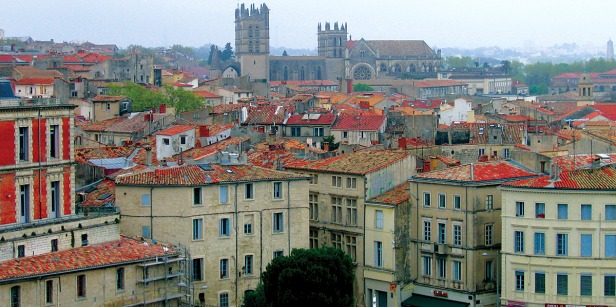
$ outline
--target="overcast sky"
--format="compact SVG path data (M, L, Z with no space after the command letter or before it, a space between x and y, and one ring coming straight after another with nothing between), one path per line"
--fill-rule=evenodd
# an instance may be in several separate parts
M392 0L270 0L266 2L270 10L270 45L276 47L316 49L317 22L347 22L349 34L355 39L424 39L432 48L459 47L468 48L494 46L510 48L537 47L574 42L579 45L605 46L608 39L616 36L616 0L581 1L577 0ZM77 1L69 0L0 0L0 29L5 30L5 36L30 36L35 40L76 41L89 41L100 44L111 43L123 48L132 43L148 47L169 46L176 44L198 47L208 43L223 45L227 42L234 43L234 11L238 4L237 0L124 0Z

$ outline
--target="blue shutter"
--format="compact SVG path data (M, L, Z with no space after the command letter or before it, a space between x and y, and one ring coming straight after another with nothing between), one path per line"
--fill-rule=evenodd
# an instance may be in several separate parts
M142 194L141 197L141 204L144 206L149 206L150 204L150 195L148 194Z
M605 214L605 219L608 220L616 220L616 206L614 205L606 205L605 208L606 213Z
M568 205L566 204L558 204L558 219L568 219Z
M545 234L543 233L535 233L535 254L545 254Z
M591 205L581 205L581 219L584 220L591 220L592 210L592 209Z
M219 193L220 193L219 197L220 203L227 203L228 201L227 197L228 195L227 188L226 184L225 186L220 186L220 188Z
M582 234L581 237L581 256L584 257L591 257L592 255L592 235L590 234Z
M605 257L616 257L616 235L605 235Z

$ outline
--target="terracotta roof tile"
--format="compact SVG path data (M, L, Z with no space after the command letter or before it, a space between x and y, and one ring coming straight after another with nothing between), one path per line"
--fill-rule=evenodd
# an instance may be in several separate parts
M494 161L462 165L415 175L410 180L429 181L479 182L513 179L538 175L507 161L498 160Z
M386 120L386 117L382 115L355 115L343 114L338 117L338 119L334 125L331 129L334 130L340 130L363 131L378 131Z
M157 135L161 135L170 136L174 135L191 130L195 129L195 127L191 125L176 125L161 131L157 133Z
M93 103L94 102L118 102L128 97L125 96L120 96L102 95L98 95L92 98Z
M54 78L38 78L33 77L29 78L25 78L21 79L16 82L17 85L38 85L42 84L45 85L49 85L54 83Z
M383 150L365 150L337 156L316 161L306 160L290 163L286 165L286 169L310 170L314 171L342 173L363 175L388 166L396 162L409 157L411 154L403 151Z
M113 180L104 180L95 186L95 190L91 192L85 193L85 200L81 202L81 207L98 207L108 205L115 205L115 184ZM103 198L102 196L107 196Z
M222 104L220 105L214 106L210 112L210 114L220 114L227 113L232 111L241 110L243 106L248 106L244 104Z
M324 114L295 114L288 118L286 125L332 125L336 118L335 114L329 113Z
M393 205L397 205L401 203L410 199L410 190L408 181L376 197L369 200L368 202L375 203L381 203Z
M570 155L554 157L552 159L552 164L558 165L561 169L565 171L569 171L590 166L595 159L600 159L601 162L609 164L616 164L616 154L604 154L608 159L603 159L599 156L595 154L579 154L577 155Z
M503 185L508 187L531 188L554 189L592 190L616 190L616 171L612 165L602 167L582 169L571 171L560 172L557 180L550 180L550 175L534 178L511 182Z

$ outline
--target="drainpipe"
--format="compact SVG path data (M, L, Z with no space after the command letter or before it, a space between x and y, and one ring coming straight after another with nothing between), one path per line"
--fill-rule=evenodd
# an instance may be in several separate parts
M150 187L150 239L154 239L153 230L153 188L155 187Z
M290 212L290 180L287 180L287 219L288 239L288 255L292 254L291 253L291 232L290 223L291 219Z
M41 128L40 124L41 120L41 111L39 107L38 112L38 119L37 117L38 125L37 131L38 137L38 146L37 150L39 151L38 160L38 175L39 197L38 201L39 209L39 219L42 219L42 202L41 197L42 193L41 180L41 163L42 155L45 151L41 152L41 134L40 132Z
M238 217L238 200L237 202L238 196L238 185L236 182L235 186L234 209L235 219L234 223L235 233L235 284L235 302L237 306L238 300L238 272L239 274L238 267L238 222L239 224Z

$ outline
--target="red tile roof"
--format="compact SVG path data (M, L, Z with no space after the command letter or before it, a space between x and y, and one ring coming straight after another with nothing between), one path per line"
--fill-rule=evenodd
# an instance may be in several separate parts
M243 181L256 181L281 179L304 179L304 176L289 172L285 172L249 165L232 165L208 164L214 170L207 170L195 165L190 165L149 170L144 171L132 174L121 175L116 178L116 185L153 185L176 186L182 186L203 185L217 183Z
M278 106L272 105L266 105L262 106L254 107L249 108L248 115L246 119L245 124L262 124L269 125L278 124L282 124L285 118L285 107Z
M551 189L584 190L616 190L616 171L612 165L602 167L582 169L571 171L560 172L557 180L550 180L550 175L534 178L511 182L503 185L507 187L530 188Z
M161 131L156 134L161 135L170 136L174 135L191 130L195 129L195 127L191 125L176 125Z
M201 90L199 91L193 91L194 94L199 97L208 98L220 98L223 96L217 95L208 91L205 91Z
M16 82L17 85L41 85L39 84L49 85L54 83L54 78L38 78L32 77L34 78L25 78L21 79Z
M295 80L288 80L286 81L270 81L270 86L275 87L275 86L279 86L284 83L288 85L305 86L333 86L338 85L338 83L334 81L328 80L305 80L301 81Z
M404 159L410 157L410 153L404 151L382 150L364 150L337 156L316 161L306 160L290 163L285 166L288 169L294 169L311 171L354 174L363 175L386 167L394 163Z
M363 131L376 131L380 129L387 118L383 115L359 115L341 114L338 119L334 125L331 129L334 130L340 130Z
M210 114L222 114L234 111L241 110L244 106L248 106L244 104L222 104L213 107L210 112Z
M602 115L611 120L616 120L616 104L598 104L593 106L595 109L599 111Z
M537 174L531 172L521 167L506 161L498 160L479 163L469 164L447 168L448 169L439 170L418 174L412 177L411 180L426 181L468 182L482 182L521 178L521 177L536 176Z
M85 200L81 204L82 207L97 207L104 206L108 204L115 205L115 184L113 180L104 180L96 185L94 191L85 194ZM98 199L105 194L107 197L103 199Z
M287 120L286 124L289 125L332 125L336 118L335 114L329 113L325 114L297 114L293 115ZM305 115L311 118L318 117L314 119L304 119Z
M381 203L393 205L397 205L401 203L410 199L410 190L408 181L404 183L372 199L368 200L368 202L373 203Z
M124 157L128 157L134 149L127 146L101 146L103 147L89 148L75 148L75 161L81 163L88 163L88 160L97 159L113 158Z
M554 157L552 159L552 164L558 165L561 169L565 171L569 171L581 168L587 167L592 164L595 159L600 159L601 162L605 163L612 164L616 163L616 154L610 154L605 154L607 157L607 159L601 159L599 155L593 154L586 154L570 155Z
M98 95L92 98L93 103L94 102L117 102L122 100L123 99L128 98L125 96L120 96L102 95Z
M59 274L77 270L90 269L94 269L111 265L120 265L129 263L133 263L166 255L177 255L178 251L171 249L165 253L162 246L149 244L122 236L120 240L105 243L97 245L76 248L69 250L54 252L0 262L0 281L4 282L16 279L29 278L34 278L38 276L52 274Z

